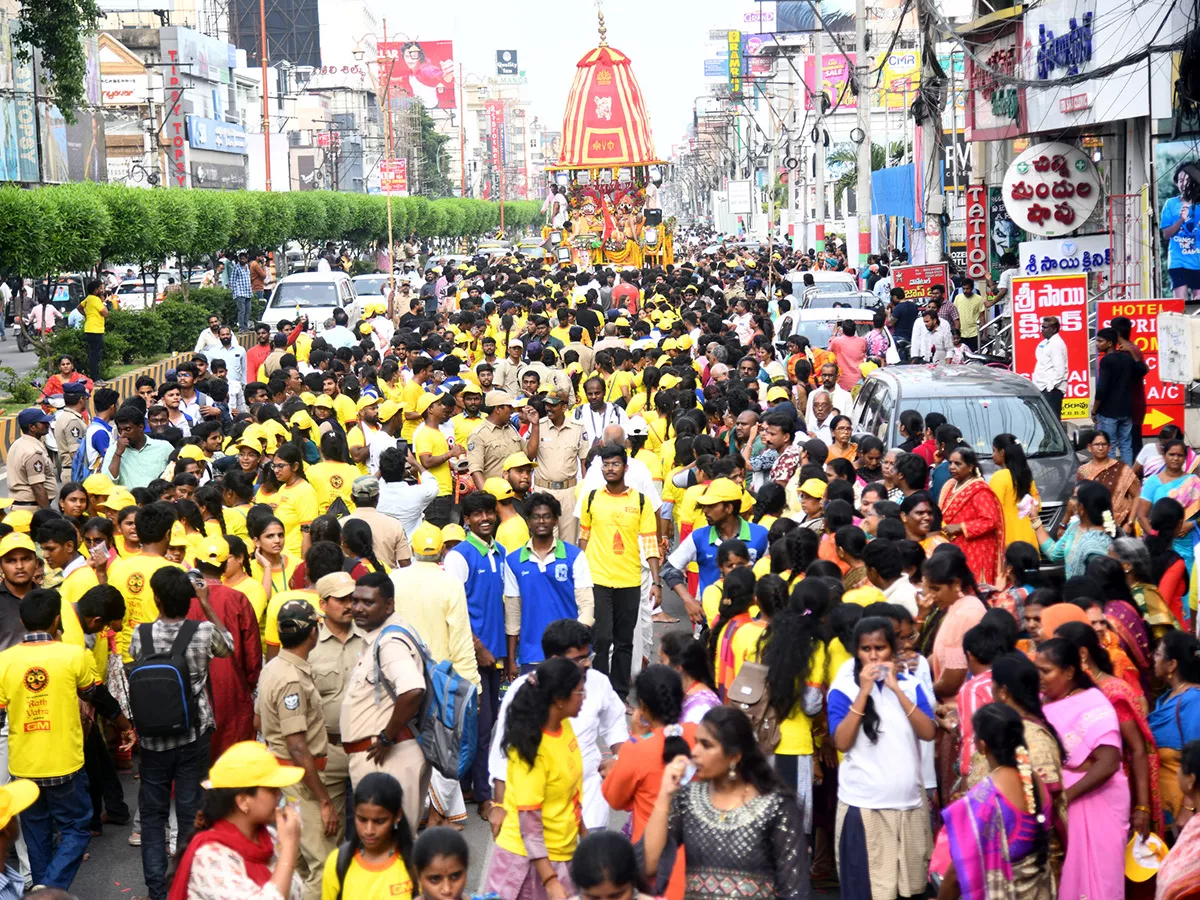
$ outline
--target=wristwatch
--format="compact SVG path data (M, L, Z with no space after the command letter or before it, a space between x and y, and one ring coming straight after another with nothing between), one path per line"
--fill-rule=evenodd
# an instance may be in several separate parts
M385 731L381 730L376 739L379 744L386 747L394 747L396 742L388 738Z

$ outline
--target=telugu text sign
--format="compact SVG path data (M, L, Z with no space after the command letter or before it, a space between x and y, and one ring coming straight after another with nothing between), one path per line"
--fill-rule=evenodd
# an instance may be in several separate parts
M1183 313L1185 300L1180 299L1156 299L1150 300L1101 301L1097 305L1098 327L1108 327L1114 318L1123 316L1131 320L1131 339L1142 353L1148 370L1143 383L1146 402L1142 429L1144 435L1157 434L1165 424L1174 424L1183 429L1185 392L1182 384L1163 383L1159 375L1158 313L1163 312Z
M1066 345L1068 360L1068 382L1062 406L1062 420L1088 418L1091 395L1091 377L1087 323L1087 275L1016 277L1012 278L1013 350L1014 371L1030 379L1036 366L1036 349L1041 340L1041 319L1052 315L1060 321L1060 336Z
M904 289L905 299L919 301L930 296L932 287L939 284L948 295L950 282L948 267L945 263L928 264L892 267L893 287Z

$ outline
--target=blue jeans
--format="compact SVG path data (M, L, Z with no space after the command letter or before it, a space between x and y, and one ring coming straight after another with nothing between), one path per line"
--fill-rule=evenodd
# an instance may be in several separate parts
M1133 465L1132 433L1133 421L1131 417L1116 418L1101 416L1096 416L1096 423L1097 429L1105 432L1109 435L1111 443L1118 449L1120 460L1128 465Z
M64 890L70 889L90 840L89 830L92 808L86 773L81 769L64 784L41 787L37 801L20 815L21 825L28 849L33 883ZM61 836L56 848L54 842L56 830Z
M251 298L238 296L235 299L237 315L237 321L236 325L238 331L247 331L249 327L249 323L251 308Z
M191 836L194 820L202 798L201 782L207 777L210 760L210 734L204 734L196 741L165 751L141 750L139 809L141 816L143 870L150 900L166 900L168 894L166 833L173 788L179 829L177 848L182 852Z

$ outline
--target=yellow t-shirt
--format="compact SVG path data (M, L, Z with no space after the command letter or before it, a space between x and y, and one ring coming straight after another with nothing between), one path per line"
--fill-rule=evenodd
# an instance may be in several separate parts
M265 623L265 615L267 604L267 599L261 583L243 575L242 580L237 583L222 579L227 587L245 594L254 610L261 634Z
M636 454L634 458L643 463L649 471L652 479L656 484L661 485L663 481L663 476L661 460L654 452L644 446L643 449Z
M403 414L417 413L417 403L424 391L423 385L415 381L410 381L405 385L403 393ZM411 441L413 433L421 422L420 419L410 420L406 418L403 424L401 434L402 440Z
M285 543L284 552L298 558L302 555L303 534L300 527L310 524L320 513L317 493L311 484L303 479L291 486L282 486L276 495L278 502L274 513L283 524L285 531Z
M378 898L382 900L411 900L413 888L412 882L402 859L399 855L395 855L383 864L376 866L367 862L358 850L352 858L341 886L341 897ZM336 900L339 895L339 884L337 874L337 864L338 850L334 849L328 857L324 867L321 886L321 900Z
M0 707L6 708L10 727L9 744L9 773L17 778L57 778L77 772L84 766L82 721L80 717L78 692L99 684L92 655L83 649L56 640L18 644L0 653Z
M356 505L352 502L351 493L353 481L362 474L358 467L351 464L333 461L324 461L305 467L305 478L315 491L317 496L319 515L325 515L333 501L340 497L352 513Z
M619 400L624 396L623 392L623 388L629 388L632 397L634 373L630 371L616 370L607 382L607 389L605 397L605 402L615 402Z
M808 686L825 689L835 670L831 665L827 675L826 665L827 653L824 645L817 643L813 646L809 662L809 669L804 685L798 685L796 701L791 714L780 722L780 743L774 751L779 754L792 755L811 755L814 751L812 728L812 719L804 713L801 692ZM744 626L734 633L732 645L736 673L743 661L759 661L757 641L762 629ZM739 647L739 641L744 635L746 640Z
M75 609L74 605L84 593L99 584L92 567L86 565L75 570L59 587L61 598L60 616L62 633L61 638L63 643L87 650L92 657L96 672L101 674L106 672L109 650L106 629L95 635L93 646L89 649L80 618Z
M302 561L300 557L290 557L285 553L282 557L282 567L273 568L271 576L272 595L288 590L291 579L296 569ZM251 571L251 577L261 588L263 581L263 570L256 559L252 559L250 563Z
M585 495L580 525L588 539L586 554L595 583L607 587L636 587L641 585L641 561L643 538L648 549L655 544L653 556L657 556L656 521L653 507L647 498L630 488L617 496L602 488L595 491L593 495Z
M487 419L481 414L475 418L468 418L464 412L455 416L450 420L454 430L456 444L465 447L468 439Z
M437 456L447 453L450 445L439 428L422 423L413 433L413 452L419 463L422 454ZM432 467L428 471L436 478L439 488L438 497L451 496L453 492L453 479L449 462L446 461Z
M266 610L264 626L262 632L264 646L269 645L278 647L280 643L278 631L278 612L284 604L292 600L302 600L309 603L317 613L321 615L318 596L315 592L307 590L288 590L275 593L271 596Z
M125 600L126 608L122 631L117 637L117 648L124 662L133 662L128 652L133 631L138 625L155 621L158 616L158 611L150 585L151 576L162 567L178 565L160 556L149 556L143 553L136 556L121 558L111 564L108 571L108 583L120 590Z
M357 424L351 428L347 429L346 435L348 448L367 447L369 451L368 434L372 439L378 433L378 429L371 426ZM373 474L369 470L366 462L355 464L360 476Z
M339 393L333 400L335 414L344 428L348 427L349 423L357 420L358 413L356 403L346 395Z
M105 334L105 319L102 313L106 306L103 300L95 295L88 295L83 302L85 320L84 329L84 334Z
M241 506L239 507L225 507L222 512L225 521L227 534L241 538L250 547L248 531L246 523L246 516L249 506Z
M829 660L829 665L828 670L830 674L830 680L834 677L844 663L853 658L851 654L845 648L840 639L835 637L830 640L827 646L827 652Z
M515 515L499 524L496 530L496 541L504 547L506 551L511 552L525 546L530 541L530 534L525 520L519 515Z
M882 591L872 585L868 584L861 587L847 591L843 595L842 603L853 603L864 607L877 602L887 602L887 598Z
M711 628L718 614L723 591L723 578L705 587L702 593L701 602L707 625Z
M582 760L579 746L569 720L564 720L558 733L543 732L534 766L530 768L513 747L509 750L504 805L506 816L501 831L496 840L497 846L521 856L527 856L519 825L519 812L524 811L541 811L545 847L550 861L566 861L572 859L578 840L581 817L582 783Z

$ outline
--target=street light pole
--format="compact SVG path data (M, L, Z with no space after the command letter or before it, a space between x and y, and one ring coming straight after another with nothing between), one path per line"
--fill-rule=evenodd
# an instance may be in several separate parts
M270 192L272 187L271 170L270 137L269 91L267 69L267 39L265 29L265 0L259 0L260 28L261 45L260 54L262 80L263 112L264 161L265 167L265 191Z
M460 61L459 68L459 78L458 82L459 94L460 168L460 197L466 198L466 171L465 148L465 126L466 112L463 83L463 65Z

